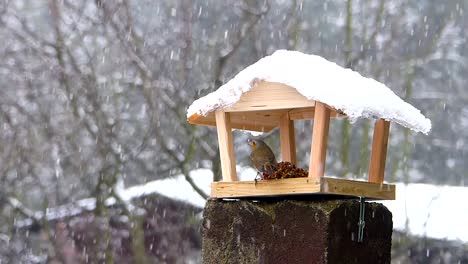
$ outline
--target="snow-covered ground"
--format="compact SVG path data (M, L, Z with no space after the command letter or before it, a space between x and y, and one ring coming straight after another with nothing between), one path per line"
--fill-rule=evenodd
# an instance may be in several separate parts
M464 242L468 242L468 229L466 226L468 222L468 187L440 186L425 184L407 184L397 183L397 197L395 201L383 201L382 203L390 209L393 215L393 220L394 228L398 230L405 230L406 226L411 234L425 236L433 238L456 240L460 240ZM183 176L177 176L172 178L150 182L144 185L132 187L124 190L124 194L134 197L146 193L151 193L156 192L165 196L190 203L196 206L203 207L206 201L197 194ZM192 172L191 176L200 188L208 194L210 193L210 184L212 180L212 172L203 168ZM256 173L251 169L239 170L241 179L252 179Z
M468 187L454 186L442 186L426 184L410 184L396 183L397 193L395 201L383 201L382 203L392 211L393 215L394 228L400 230L404 230L407 221L408 228L411 234L428 236L428 237L463 241L468 243L468 230L467 226L468 220Z
M161 180L152 181L146 184L132 187L124 190L121 195L125 197L135 197L156 192L165 196L171 198L189 203L199 207L204 207L206 201L199 195L185 179L182 175ZM202 189L206 194L210 195L210 188L213 177L211 170L205 169L199 169L191 172L191 177L200 189ZM246 169L242 169L238 166L237 171L241 180L248 180L250 175L250 180L252 180L256 174L254 170L250 168Z

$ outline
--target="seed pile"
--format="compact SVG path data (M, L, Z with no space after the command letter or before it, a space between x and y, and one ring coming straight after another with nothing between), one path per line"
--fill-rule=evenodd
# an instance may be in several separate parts
M302 177L306 177L308 176L308 172L301 168L296 167L296 166L289 162L278 162L277 167L272 176L268 175L267 173L263 173L263 179L267 180L276 179L295 178Z

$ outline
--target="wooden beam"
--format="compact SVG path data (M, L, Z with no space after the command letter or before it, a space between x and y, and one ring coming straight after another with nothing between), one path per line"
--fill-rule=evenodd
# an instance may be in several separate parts
M290 162L295 165L297 164L296 159L296 149L295 140L294 121L290 120L287 112L280 119L280 138L281 148L282 160Z
M230 122L230 114L218 109L215 113L216 122L220 155L221 165L222 171L223 181L237 181L236 166L231 125Z
M395 200L395 185L388 184L368 183L370 182L340 179L323 177L321 179L321 193L331 194L353 196L387 200Z
M384 177L386 160L387 148L389 133L390 122L382 119L376 121L374 129L372 147L370 163L368 181L375 183L381 183L384 181Z
M222 182L213 182L211 185L211 198L228 198L247 197L270 196L306 194L315 195L340 195L362 197L373 199L395 200L395 185L371 183L363 181L356 181L324 177L314 178L305 177L303 178L293 178L272 180L250 181Z
M283 110L260 111L238 112L229 112L231 125L231 129L238 129L255 131L264 132L268 132L275 128L279 126L279 121L282 115L288 112L288 109L281 109ZM188 120L190 123L199 125L216 126L215 116L214 112L209 112L206 116L202 116L197 114L192 115Z
M295 108L290 110L289 112L289 116L291 120L310 120L314 118L314 107L308 107L306 108ZM338 110L329 107L331 110L330 117L335 117L337 118L342 117L346 117L346 115L342 112Z
M305 178L294 178L274 180L247 181L227 182L213 182L211 186L211 197L223 198L234 197L266 196L293 194L316 193L320 192L320 179L309 178Z
M250 91L243 93L238 101L230 107L223 109L227 112L270 110L277 109L289 109L293 107L297 108L302 107L312 107L315 105L314 101L308 99L294 88L285 84L273 82L259 81Z
M289 112L289 116L291 120L310 120L314 118L314 107L309 107L307 108L299 108L291 109Z
M286 113L288 113L290 120L309 120L314 118L314 107L306 107L298 108L294 107L294 108L283 109L240 111L232 112L224 108L225 112L230 112L231 128L263 132L268 132L279 126L280 117ZM188 122L192 124L212 126L216 126L215 116L214 112L210 112L203 116L196 113L188 118ZM344 114L337 110L330 108L331 110L330 117L345 117Z
M311 149L311 154L309 166L309 177L323 177L324 175L325 169L326 153L330 119L330 109L324 104L318 101L316 103L314 117L313 131Z

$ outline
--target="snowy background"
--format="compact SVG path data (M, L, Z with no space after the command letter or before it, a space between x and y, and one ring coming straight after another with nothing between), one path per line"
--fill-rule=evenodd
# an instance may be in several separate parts
M247 66L280 49L295 50L319 56L384 84L405 101L419 109L432 123L432 130L427 136L395 124L391 126L386 172L386 181L397 184L397 201L384 203L394 212L395 231L402 236L394 240L393 259L402 263L468 263L467 235L463 224L468 222L465 185L467 181L468 119L468 61L468 2L464 0L447 0L442 4L435 0L345 0L314 1L310 0L227 0L160 0L73 1L69 0L17 0L0 2L0 176L0 263L142 262L146 260L161 263L198 263L200 254L199 223L200 208L209 194L208 182L221 179L216 129L189 125L186 120L187 108L197 99L215 91ZM326 174L353 179L367 178L373 121L364 119L352 124L342 118L331 121ZM312 121L296 123L296 140L300 167L307 167L310 148ZM248 167L247 133L236 131L234 135L237 163L240 168ZM275 152L279 152L278 130L263 136Z

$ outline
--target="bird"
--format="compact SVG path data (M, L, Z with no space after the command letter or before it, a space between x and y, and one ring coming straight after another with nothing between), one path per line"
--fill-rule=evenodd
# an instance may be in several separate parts
M260 179L264 179L264 173L271 177L273 174L277 167L277 162L274 154L270 147L263 141L258 139L252 139L248 138L247 142L251 149L250 158L252 165L258 170L257 176L260 175ZM256 176L255 180L257 180Z

